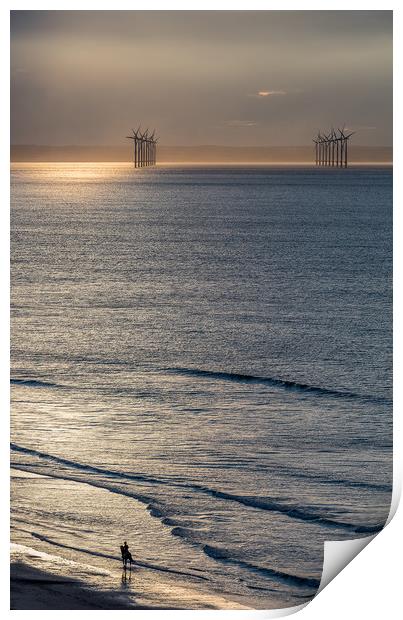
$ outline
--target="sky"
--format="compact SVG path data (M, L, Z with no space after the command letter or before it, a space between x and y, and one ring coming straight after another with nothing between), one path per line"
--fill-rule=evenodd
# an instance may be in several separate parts
M133 127L156 129L162 145L283 146L309 145L317 131L345 125L356 132L355 143L365 146L390 146L392 142L392 11L11 11L11 144L40 145L120 145Z

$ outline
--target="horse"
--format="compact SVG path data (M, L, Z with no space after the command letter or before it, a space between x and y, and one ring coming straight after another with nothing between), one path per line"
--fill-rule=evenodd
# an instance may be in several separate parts
M123 566L125 570L126 568L127 562L130 562L130 568L131 570L131 566L134 561L131 554L129 550L122 545L120 547L122 558Z

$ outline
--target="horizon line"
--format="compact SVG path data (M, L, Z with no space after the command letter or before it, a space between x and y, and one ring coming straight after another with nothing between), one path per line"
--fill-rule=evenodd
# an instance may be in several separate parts
M178 161L165 161L158 162L152 166L148 166L137 169L142 171L147 170L161 166L247 166L282 166L286 167L293 166L319 168L329 170L333 169L338 170L337 166L324 167L316 165L315 161L307 161L303 162L299 161L292 162L288 161L277 161L279 162L269 161L265 162L259 161L237 161L233 162L223 161L210 161L200 162ZM106 160L102 161L98 160L92 161L73 160L47 161L32 160L28 161L15 161L10 160L10 165L67 164L85 164L89 165L94 164L103 164L127 166L133 167L133 161L124 161L118 160L114 161ZM389 161L363 161L349 162L348 167L372 167L376 166L385 167L393 167L393 160Z
M248 145L244 144L238 145L210 144L195 144L191 145L177 144L159 144L157 148L315 148L310 144L280 145ZM10 143L10 148L21 147L48 148L129 148L132 146L128 143L118 144L76 144L72 143L56 144ZM349 147L358 148L367 148L371 149L375 148L392 149L394 145L374 145L352 144Z

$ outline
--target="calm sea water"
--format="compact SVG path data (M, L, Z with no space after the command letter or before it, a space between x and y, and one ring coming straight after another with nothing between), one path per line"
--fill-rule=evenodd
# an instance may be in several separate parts
M14 484L14 540L55 555L118 571L119 543L126 537L140 566L157 580L166 574L171 581L255 607L296 605L314 595L322 572L323 541L356 538L378 530L387 518L391 494L392 438L391 385L392 170L386 169L319 170L304 168L245 167L165 167L135 171L130 166L107 164L45 164L12 166L12 463L21 470L48 475L48 491L33 483L29 495ZM136 586L141 591L141 571Z

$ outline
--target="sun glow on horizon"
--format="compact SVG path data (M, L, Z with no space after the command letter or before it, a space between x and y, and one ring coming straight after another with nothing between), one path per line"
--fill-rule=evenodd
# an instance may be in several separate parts
M266 97L278 95L286 95L286 92L282 90L260 90L262 91L258 91L257 96L260 97Z

